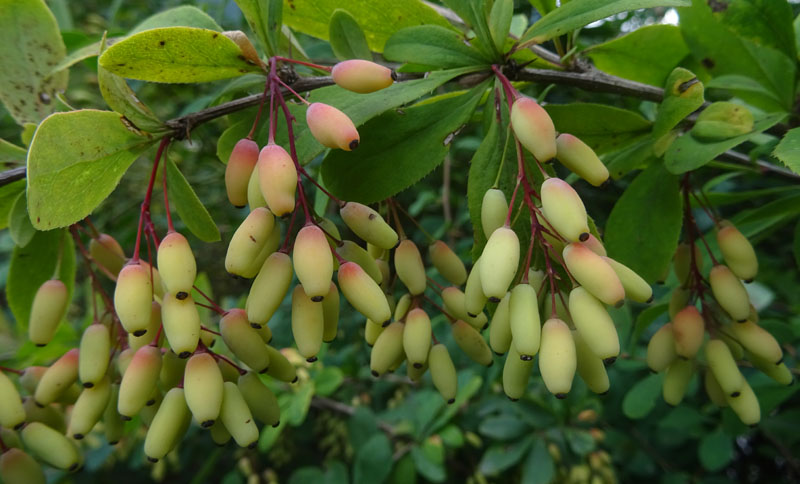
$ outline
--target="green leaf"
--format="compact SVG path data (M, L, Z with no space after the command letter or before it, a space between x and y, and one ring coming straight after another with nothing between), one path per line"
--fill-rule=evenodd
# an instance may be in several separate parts
M618 13L636 9L667 6L676 7L690 5L689 0L573 0L568 3L562 3L560 7L546 14L527 31L520 40L521 43L541 43L554 37L563 35L597 20L600 20Z
M353 466L353 484L378 484L384 482L391 472L392 466L392 449L389 439L382 433L375 433L356 453Z
M653 138L658 139L665 135L680 122L690 114L702 106L704 99L704 86L690 70L679 67L672 71L665 84L665 95L659 108L653 131Z
M442 68L450 68L468 66L487 66L490 61L471 45L466 44L463 36L459 33L446 28L434 25L422 25L403 29L394 34L386 43L383 54L388 60L438 66Z
M728 465L734 457L733 438L727 435L721 428L712 433L707 433L700 441L698 449L698 455L701 463L706 470L712 472L720 471Z
M155 141L149 136L142 136L128 128L119 115L112 112L92 110L80 110L53 114L43 121L34 135L28 158L28 208L33 226L40 230L67 226L86 217L113 191L122 176L134 160Z
M309 102L321 102L335 106L349 116L355 125L359 126L381 113L387 110L418 99L455 77L471 71L470 69L454 69L434 72L424 79L396 83L385 89L369 94L359 94L334 86L314 90L309 97ZM297 119L295 126L295 133L298 158L301 164L307 164L326 148L315 140L305 124L304 109L299 107L291 111ZM252 120L246 118L225 131L218 141L217 152L219 159L226 163L236 142L247 135L252 125ZM266 144L268 137L268 123L261 123L254 139L261 145ZM287 141L285 125L279 121L277 138L278 144Z
M742 37L761 45L764 45L783 52L790 59L795 59L796 55L795 41L792 23L793 14L791 4L785 0L740 0L726 2L723 8L715 9L714 16L725 26Z
M555 477L555 468L553 459L547 448L547 445L544 439L536 439L522 466L522 484L547 484L553 481Z
M625 264L650 283L654 282L664 273L670 262L676 248L681 229L682 211L678 177L667 173L662 164L654 164L638 175L624 192L613 208L606 224L605 241L609 256Z
M706 88L726 89L733 92L746 93L752 93L772 100L779 106L782 100L772 91L756 80L746 76L733 74L719 76L712 79L705 84Z
M147 18L134 27L128 35L132 35L146 30L169 27L177 27L179 26L222 31L222 29L212 17L198 8L193 6L184 5L172 8L155 14Z
M534 436L529 436L524 439L507 445L492 445L482 456L479 466L480 472L489 476L494 476L516 464L522 459L534 440Z
M618 180L633 170L643 169L651 163L654 159L652 137L645 136L638 139L622 149L606 154L603 158L612 179Z
M682 38L680 30L677 26L669 25L650 25L638 29L632 32L607 42L590 47L583 53L591 59L597 68L609 74L656 86L663 86L670 72L689 54L689 50Z
M658 305L651 306L640 312L636 318L634 329L631 335L630 344L631 350L635 350L638 341L645 329L649 327L654 321L667 312L668 308L668 304L656 304Z
M24 192L26 183L25 180L18 180L0 187L0 231L8 226L9 216L16 201L20 194Z
M483 381L482 377L469 371L461 371L458 376L458 389L455 401L454 403L446 406L443 413L431 424L430 429L435 432L447 425L460 409L462 405L475 395L481 388Z
M49 72L50 77L51 76L78 63L79 62L88 58L98 56L100 53L102 41L97 41L79 48L71 52L60 60ZM117 40L117 38L113 39L108 39L110 43Z
M283 0L236 0L237 4L242 11L247 21L251 28L256 34L262 47L267 55L272 56L278 53L280 29L282 23L283 7Z
M13 164L18 165L23 165L27 157L27 150L3 139L0 139L0 164L5 165Z
M752 209L739 212L736 216L732 217L732 221L743 234L754 242L754 238L777 228L785 223L793 222L800 213L800 193L794 191L782 197Z
M495 46L494 37L487 21L487 17L490 12L487 8L488 2L481 0L443 0L443 3L457 14L474 33L474 46L490 59L496 59L499 55L498 49Z
M629 419L639 419L643 418L649 414L655 406L661 394L662 378L663 374L650 374L633 385L624 397L622 406L623 412Z
M483 435L496 440L514 440L520 436L530 431L528 427L520 422L518 417L511 415L501 415L492 417L486 418L479 424L478 431Z
M321 171L326 185L338 198L365 203L373 203L394 195L412 185L437 167L443 160L448 151L454 135L470 118L486 87L481 85L462 95L427 104L410 107L402 112L387 112L368 122L360 130L362 143L353 153L333 149L324 160Z
M506 39L508 36L513 16L514 6L513 0L495 0L490 12L489 19L489 27L496 50L502 52Z
M282 416L286 414L286 422L292 426L299 426L304 422L308 413L315 390L313 383L307 382L299 388L291 397L289 406L285 413L281 412Z
M308 466L296 469L291 475L288 481L288 484L298 484L319 483L324 479L324 475L322 471L319 467Z
M346 7L364 31L370 50L378 53L383 52L384 45L389 37L397 31L406 27L431 24L448 28L452 28L447 20L430 7L418 0L347 0ZM336 9L341 8L344 4L339 0L284 0L284 12L283 19L286 25L295 30L328 41L330 19Z
M164 125L148 107L136 95L123 78L98 65L97 70L98 82L101 94L109 107L123 116L137 128L152 133L166 130Z
M17 124L37 123L55 110L56 93L66 90L68 79L68 72L63 72L48 76L52 66L59 62L67 53L55 18L43 0L0 0L0 44L3 48L2 70L0 70L0 99Z
M220 234L216 224L186 179L177 167L171 160L167 160L167 171L168 193L171 207L177 211L181 219L192 233L204 242L214 242L220 240Z
M796 264L800 270L800 220L798 223L795 227L794 232L794 236L793 251Z
M671 144L664 156L665 166L671 173L680 174L703 166L726 151L740 144L753 138L786 118L786 113L771 113L756 119L752 132L719 141L707 141L696 138L691 132L685 133Z
M649 131L651 127L651 123L635 112L606 105L587 103L572 103L560 105L550 104L543 106L552 119L558 132L573 134L594 149L598 154L620 148Z
M25 247L31 240L36 232L31 223L28 214L25 192L19 194L11 209L8 219L8 225L11 236L17 247Z
M737 92L745 101L769 112L782 110L787 111L792 107L796 62L777 50L757 44L737 35L716 19L705 1L694 0L692 7L680 10L680 25L683 36L695 59L703 65L713 77L729 74L741 75L754 79L775 95L768 97L749 92ZM776 97L782 101L777 104L772 97Z
M508 131L500 132L500 124L493 120L479 147L475 152L469 164L469 171L467 187L467 200L473 229L474 241L472 254L474 258L481 253L486 243L487 238L483 231L481 220L481 206L484 195L494 184L502 165L502 172L499 178L498 188L508 195L513 189L513 180L516 175L516 166L512 159L517 154L508 147L511 142L508 136ZM505 146L505 162L503 157Z
M339 367L325 367L314 374L313 378L314 384L315 382L316 395L323 396L329 396L340 387L344 380L344 373Z
M329 29L329 40L334 53L339 60L356 59L372 60L372 56L363 31L353 16L345 10L341 9L336 9L331 17Z
M422 448L414 446L411 450L411 454L416 470L424 477L428 480L434 482L444 482L447 476L444 466L443 452L444 450L440 443L438 446L440 452L432 451L432 445L429 440L424 443Z
M227 37L213 30L188 27L166 27L141 32L127 38L109 47L99 58L99 65L122 77L153 82L176 83L193 83L206 82L238 76L250 72L261 71L260 67L246 60L239 46Z
M371 410L368 407L358 406L355 411L348 421L348 432L350 436L350 444L357 453L360 449L366 445L373 434L379 432L377 419Z
M11 259L6 286L6 297L10 308L16 320L18 334L26 334L33 299L38 288L46 281L54 277L63 281L71 296L74 285L76 267L73 240L65 230L52 230L43 232L37 231L29 243L24 247L15 247ZM59 266L59 257L61 261Z
M773 152L773 155L784 163L789 168L796 173L800 174L800 128L795 128L788 131L781 140Z

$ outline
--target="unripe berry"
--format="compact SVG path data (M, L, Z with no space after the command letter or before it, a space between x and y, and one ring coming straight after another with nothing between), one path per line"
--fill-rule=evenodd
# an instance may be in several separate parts
M257 276L267 258L279 249L284 239L281 233L280 225L276 224L274 228L270 233L258 254L244 270L242 270L240 276L249 279Z
M392 70L379 64L370 61L357 59L353 59L340 62L333 66L331 73L334 82L339 86L345 89L358 93L371 93L385 88L391 86L394 80L394 76Z
M756 277L758 270L758 261L754 250L748 239L733 225L727 221L722 221L716 235L720 250L727 265L736 276L748 282Z
M111 344L109 330L105 325L95 323L85 329L81 339L79 354L79 377L84 387L89 388L93 386L102 380L106 374L108 367Z
M465 283L467 278L467 272L464 264L458 256L447 244L440 240L438 240L429 247L429 253L434 266L442 277L452 284L457 285L461 285Z
M449 405L454 403L457 391L457 374L453 363L446 346L440 343L432 346L428 356L428 363L434 385Z
M706 344L705 351L706 360L710 369L723 392L730 397L735 397L739 395L745 380L736 363L726 343L719 339L712 339Z
M522 360L530 360L538 353L540 346L541 326L538 307L538 302L535 290L528 284L521 283L516 286L511 292L509 304L509 321L512 338L511 344Z
M223 340L230 350L246 365L258 373L266 370L270 363L269 354L267 347L254 328L252 328L247 318L246 312L241 309L236 308L227 312L220 321L219 327Z
M335 284L331 280L329 292L326 295L322 303L323 317L323 342L329 343L335 339L338 333L338 328L340 301L339 292Z
M80 468L83 462L83 458L77 446L63 434L40 422L30 422L21 432L22 439L26 447L38 458L49 465L62 470L74 471Z
M110 445L115 445L122 437L124 433L124 422L117 410L118 405L119 391L120 386L117 382L110 385L110 395L107 406L104 410L102 418L105 436L107 441Z
M181 358L187 358L194 352L198 345L201 328L200 318L194 299L190 296L182 300L168 292L163 299L162 310L162 322L165 336L172 351Z
M240 276L249 271L252 261L258 257L274 228L274 217L268 208L260 207L251 211L234 233L228 246L225 262L225 268L231 274Z
M586 240L582 242L585 246L597 254L603 257L607 256L606 250L600 241L593 235L589 233L589 237Z
M675 359L667 369L662 386L662 394L664 399L669 405L676 406L681 403L685 395L694 372L694 364L693 360Z
M610 383L606 369L603 360L596 355L594 353L578 331L573 331L572 334L575 345L577 365L577 371L589 389L593 392L601 395L607 393L610 387Z
M159 380L162 388L170 388L178 385L183 378L185 372L185 368L188 358L179 358L173 351L166 351L163 355L161 368L159 372Z
M677 313L673 319L672 326L673 334L675 342L675 348L677 355L687 358L693 358L696 354L702 345L705 332L705 326L703 317L694 306L688 306Z
M541 345L539 357L539 369L546 387L552 393L559 399L566 398L566 394L570 391L577 366L577 359L575 346L570 329L565 322L557 318L550 318L543 324L541 332Z
M260 184L259 170L256 167L249 178L247 189L247 205L251 211L260 207L267 207L267 203L263 195Z
M111 236L100 232L97 237L90 240L88 248L90 255L94 261L108 270L112 275L116 276L122 268L125 262L125 255L123 250L119 243Z
M366 272L371 276L376 283L381 284L383 280L383 274L376 260L364 249L355 242L348 240L343 240L340 245L335 248L339 256L345 260L357 263Z
M25 421L26 415L20 396L13 382L2 372L0 372L0 426L12 429L17 429L21 427Z
M30 366L25 368L19 378L19 386L29 394L33 394L41 378L48 368L44 366Z
M208 353L198 353L189 358L186 365L183 381L185 401L195 419L203 428L208 428L213 425L219 414L223 396L223 378L219 367L213 356Z
M591 148L578 138L570 134L562 133L556 138L557 153L557 157L560 162L570 170L594 186L599 186L605 182L609 177L609 173L606 167Z
M209 429L210 434L213 442L219 447L223 447L231 440L231 436L221 421L217 420Z
M698 245L693 244L682 243L677 246L676 251L673 257L673 269L679 283L684 287L687 283L690 272L692 260L692 246L694 249L694 262L698 267L702 267L702 254Z
M423 309L415 308L408 312L405 321L405 328L403 332L403 348L409 365L419 369L423 367L427 361L428 354L430 349L432 332L430 319Z
M259 436L259 432L249 408L236 383L230 382L225 382L224 387L224 395L220 415L221 420L236 442L241 447L253 448L257 444Z
M317 303L309 298L302 285L298 284L292 294L291 326L294 339L300 354L310 362L316 361L318 353L322 347L324 330L324 316L322 304Z
M632 300L637 302L644 303L652 302L653 298L652 287L640 276L634 271L625 265L609 257L602 257L611 267L617 275L624 289L626 296Z
M144 335L150 322L151 310L151 303L153 299L153 285L151 281L151 274L150 267L139 263L131 263L122 268L117 279L114 296L114 306L118 317L124 329L129 333L139 336Z
M61 406L56 403L51 404L41 407L35 403L32 398L26 397L23 402L23 406L25 411L25 418L26 422L40 422L61 433L66 433L67 429L65 416Z
M135 336L131 333L128 333L128 344L134 351L145 345L152 343L155 339L162 324L161 311L161 305L155 300L151 302L151 310L150 323L149 323L145 334L141 336Z
M491 366L493 362L491 351L483 337L479 332L467 323L458 319L457 321L451 325L453 337L455 341L464 353L474 361L485 366Z
M395 251L395 256L394 260L396 273L400 279L408 289L411 295L414 296L424 293L427 284L427 280L425 270L419 250L414 242L408 239L404 239L398 246Z
M288 383L294 383L297 379L296 369L288 359L284 356L282 352L276 349L271 346L267 345L267 350L269 354L270 364L267 370L267 374L276 379Z
M97 382L93 387L83 389L74 406L70 416L69 427L67 434L78 440L82 439L86 435L93 429L102 416L107 406L111 396L111 387L109 378L106 377Z
M582 286L577 286L570 292L568 304L570 313L576 328L583 340L591 349L596 356L607 362L612 362L619 355L620 347L618 334L613 321L602 302Z
M248 201L247 195L249 182L255 166L258 159L259 151L257 143L250 139L245 138L238 141L231 152L225 171L225 182L228 199L233 206L238 207L244 207Z
M675 340L673 330L673 323L666 323L653 334L648 343L646 360L649 367L652 371L659 372L664 371L677 357L675 346Z
M357 311L378 324L382 324L391 318L392 313L385 295L374 281L359 265L353 262L346 262L340 266L338 273L339 287L347 300Z
M487 240L495 230L505 225L508 212L508 204L504 193L500 189L494 188L490 188L483 196L481 207L481 225Z
M30 340L37 346L44 346L51 341L61 320L65 315L68 303L68 291L66 285L58 279L52 279L43 283L36 292L31 309L28 332Z
M522 359L512 343L509 349L505 362L503 370L503 389L508 398L514 401L519 400L524 394L527 388L529 377L534 365L533 359Z
M150 276L151 284L154 298L158 298L159 299L163 298L165 291L164 285L159 272L157 268L151 265L147 262L143 260L139 260L139 264L143 266L145 270Z
M365 205L355 202L347 202L340 210L340 214L345 224L361 239L380 248L388 250L394 248L398 243L398 235L375 210Z
M625 291L619 278L613 268L601 257L579 243L571 243L564 248L563 257L568 269L578 283L599 300L608 305L620 307L625 296Z
M691 296L691 290L682 286L678 286L672 292L668 306L668 314L671 320L677 313L685 307L687 306Z
M758 325L750 321L742 323L736 323L729 326L733 335L736 339L750 354L772 362L777 365L782 361L783 353L781 347L775 338L768 332Z
M248 372L238 377L237 385L242 396L254 417L263 423L276 428L279 424L280 414L280 409L277 398L274 394L261 380L258 375L252 372Z
M129 420L138 413L147 403L156 387L161 369L161 350L153 346L145 346L136 351L122 378L120 385L120 392L118 400L118 412L125 420Z
M716 405L720 407L727 407L728 405L727 397L717 381L711 371L707 369L704 373L704 386L709 399Z
M490 237L481 255L480 280L483 293L491 302L499 302L507 292L516 274L519 262L520 248L518 236L510 227L504 226L494 231Z
M370 354L370 367L372 375L377 377L387 372L398 358L404 357L404 334L405 324L401 322L393 322L385 328L377 338Z
M762 358L752 353L748 355L748 359L752 362L754 366L766 375L782 385L789 385L793 384L794 380L792 373L784 362L777 365L773 362Z
M589 234L588 220L584 204L575 190L566 182L558 178L550 177L541 184L540 194L542 202L542 213L552 227L562 236L572 242L588 240ZM545 228L549 228L545 223Z
M399 299L395 305L393 316L393 320L400 321L404 319L408 313L411 308L412 298L410 294L406 293Z
M759 402L755 394L749 384L745 381L740 391L740 395L736 397L732 397L728 396L727 399L731 409L735 412L744 425L756 425L760 420L761 415Z
M346 114L332 106L322 103L317 102L309 105L306 114L306 120L309 128L314 138L322 145L329 148L338 148L346 151L350 151L358 147L360 139L358 131L352 121Z
M721 307L737 322L743 322L748 319L750 312L750 301L746 290L737 276L725 265L717 265L712 268L709 275L709 281L714 297Z
M447 313L457 319L463 320L479 331L484 330L489 320L485 313L479 310L475 318L466 313L466 295L458 287L450 286L442 290L441 295ZM485 298L481 294L481 299L485 304Z
M197 273L196 262L188 241L183 235L177 232L169 232L159 244L157 255L157 262L159 271L166 290L180 299L186 298L191 292Z
M555 128L549 115L537 102L530 98L522 96L516 99L512 105L510 119L515 136L526 149L531 152L538 161L546 162L555 157L557 152Z
M293 211L295 206L295 194L298 181L298 174L294 163L288 152L280 146L275 144L268 144L261 149L256 167L258 172L260 189L268 207L276 216L280 217Z
M36 388L34 395L35 402L41 407L49 404L57 400L73 383L77 381L78 375L79 352L77 348L68 351L49 367L42 376Z
M377 339L382 332L386 328L381 324L375 323L371 320L367 318L365 324L365 331L364 335L365 341L369 347L373 347Z
M512 335L510 325L510 300L511 294L510 292L505 295L496 308L489 327L489 341L491 348L496 354L501 355L507 352L512 340Z
M32 457L21 449L11 447L0 455L0 479L7 484L46 484L46 476L39 463Z
M191 414L186 402L184 389L176 387L168 391L160 405L148 429L144 445L144 452L150 462L156 462L166 456L177 444L181 439L188 423L191 419Z
M481 281L481 269L480 269L482 258L478 258L473 265L472 269L468 276L464 291L465 297L465 310L468 316L475 318L481 314L488 298L484 293Z
M295 240L292 258L295 272L307 295L313 302L320 302L329 291L330 284L333 273L333 257L324 232L318 226L309 224L303 227L298 233Z

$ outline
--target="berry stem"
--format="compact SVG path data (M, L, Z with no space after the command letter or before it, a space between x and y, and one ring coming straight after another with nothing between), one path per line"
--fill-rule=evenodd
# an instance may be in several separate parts
M434 237L426 230L423 227L413 216L398 203L395 199L391 198L390 201L394 208L398 210L404 214L430 241L435 242L437 239Z
M299 205L299 200L295 203L295 208L292 213L285 237L280 249L281 252L288 253L289 251L289 240L293 230L296 217L297 209Z
M204 331L205 331L218 336L221 336L221 333L210 329L210 328L201 325L201 330Z
M154 184L160 159L165 149L170 141L170 137L166 136L162 138L157 150L153 164L153 166L144 199L141 205L140 215L134 252L131 261L133 263L138 263L139 259L141 240L145 220L150 220L150 206Z
M408 238L407 237L404 231L401 223L399 218L398 211L395 204L392 199L388 199L388 208L389 212L394 220L396 231L398 232L400 240L404 240Z
M328 198L341 207L346 203L344 202L333 195L327 190L319 183L306 171L304 167L299 166L299 173L306 177L309 181L325 194Z
M25 372L22 370L15 369L8 367L4 366L0 366L0 371L8 372L13 373L19 375L21 375Z
M219 310L215 307L211 305L206 304L195 301L195 305L198 306L217 312L219 314L224 314L224 311Z
M254 120L251 129L246 138L247 139L252 140L258 125L263 108L267 95L267 93L271 91L270 86L270 81L269 77L267 77L264 90L262 94ZM272 97L274 96L274 92L271 96L270 111L270 120L271 122L272 104ZM271 132L272 128L270 123L270 135L274 134ZM272 142L272 136L269 141Z
M289 85L284 82L276 75L272 76L274 80L285 88L299 100L309 106L311 103L304 98L290 87Z
M450 320L451 324L458 320L454 317L450 314L440 305L434 301L429 297L428 296L423 294L423 298L429 303L441 312L444 316Z
M172 219L171 214L169 203L167 181L167 168L168 162L165 155L165 159L163 165L163 174L162 178L163 186L163 192L165 209L166 219L167 217L168 232L175 232L175 230Z
M225 311L210 297L195 285L193 285L193 289L196 291L204 298L213 306L214 311L220 314L224 314Z
M155 338L154 339L150 344L150 346L157 347L158 347L159 343L159 340L162 334L163 330L163 324L164 323L160 324Z
M306 66L321 70L327 72L331 72L332 67L328 66L324 66L316 64L279 56L275 56L270 60L273 60L297 64Z

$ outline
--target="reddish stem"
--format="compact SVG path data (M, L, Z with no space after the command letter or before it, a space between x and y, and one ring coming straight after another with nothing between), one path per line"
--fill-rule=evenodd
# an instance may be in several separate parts
M450 314L441 306L426 295L423 294L423 298L433 306L439 310L443 315L449 319L451 323L453 323L459 319L457 318L456 318Z
M145 220L149 220L150 216L150 207L151 199L159 162L162 154L170 141L169 136L162 139L155 156L151 173L144 199L141 205L140 217L138 226L136 244L131 262L135 263L139 261L139 255L143 228Z
M275 76L273 76L274 80L284 87L291 93L299 100L307 105L310 105L310 103L287 84L280 79L276 74Z
M252 127L246 138L252 140L258 125L268 91L270 90L270 82L269 77L267 77L263 94L259 103L258 109L256 113ZM271 103L270 110L270 119L271 117L271 113L272 105ZM272 141L272 138L269 139Z
M270 58L271 64L273 60L292 63L305 66L310 67L328 72L331 72L332 67L328 66L324 66L316 64L279 56L276 56L271 59Z
M201 326L201 330L204 331L205 331L218 336L222 336L220 332L217 332L205 326Z
M163 190L165 209L168 227L168 232L174 232L175 230L172 219L171 214L169 203L167 185L167 161L165 160L164 164L162 180L163 184Z
M16 375L21 375L25 372L22 370L15 369L8 367L4 366L0 366L0 371L3 371L18 374Z
M193 289L196 291L210 303L215 311L216 312L220 314L224 314L225 312L215 301L201 290L195 285L193 285Z

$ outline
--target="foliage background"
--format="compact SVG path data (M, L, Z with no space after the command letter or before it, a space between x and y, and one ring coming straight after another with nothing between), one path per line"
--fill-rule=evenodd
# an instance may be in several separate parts
M514 404L506 399L498 382L502 364L486 369L470 363L460 352L453 352L459 372L459 397L455 406L446 407L427 379L419 387L390 376L376 381L368 374L368 348L362 339L362 319L351 313L343 313L340 336L316 365L303 372L301 385L281 388L284 415L279 430L265 429L258 448L250 452L232 447L218 448L195 427L173 457L155 467L145 464L140 440L131 439L114 450L101 439L90 441L86 469L77 475L48 474L53 482L139 482L149 479L177 482L255 482L252 476L279 482L412 482L510 482L543 483L562 479L589 463L600 468L598 450L607 453L619 481L698 482L790 482L800 478L796 456L800 455L800 398L795 395L798 386L779 388L756 375L751 380L762 403L763 422L755 429L745 428L729 410L720 410L709 404L696 380L684 404L672 409L660 399L660 376L649 374L642 360L648 335L654 330L652 312L636 306L613 313L629 358L620 360L610 372L612 391L604 397L593 396L580 382L565 401L554 400L536 376L526 398ZM397 197L434 237L442 237L466 260L471 260L472 234L466 195L468 165L484 134L481 123L472 124L457 137L445 165ZM756 287L765 324L790 350L787 364L796 365L794 350L800 338L800 282L797 277L798 234L797 209L754 235L761 267ZM234 120L253 116L251 110L201 126L171 154L212 215L226 242L246 212L230 208L223 189L224 166L216 160L216 138ZM105 30L111 36L123 34L149 15L183 3L169 0L147 3L50 0L69 52L100 39ZM797 193L798 182L718 164L696 175L695 183L703 182L724 216L759 215L759 206ZM149 153L132 166L115 192L93 213L94 224L116 237L128 252L133 245L139 204L149 172ZM213 100L226 81L200 85L153 84L131 81L132 88L163 120L197 110ZM215 297L227 308L239 303L249 284L228 277L222 265L226 243L207 244L189 236L200 266L210 281ZM656 9L626 13L581 30L580 48L600 44L640 27L675 19L674 10ZM652 120L657 104L631 98L558 86L547 92L548 103L591 102L631 109ZM97 86L96 59L91 57L71 69L67 99L74 108L105 107ZM29 364L48 361L53 355L18 346L14 323L3 299L0 326L0 359ZM633 177L629 173L602 190L586 190L587 184L577 184L599 227ZM250 31L234 1L198 0L195 4L228 30ZM322 63L336 62L329 43L297 34L308 56ZM61 331L58 338L68 345L90 321L80 304L72 305L73 329ZM0 107L0 137L21 145L20 129ZM0 232L0 281L5 281L13 242L7 230ZM278 347L291 344L286 307L273 330ZM517 22L537 20L539 14L528 2L516 1ZM88 287L79 268L75 302L86 300ZM685 53L678 62L702 76L703 67ZM657 306L669 295L666 287L656 287ZM423 235L407 226L419 245L427 243ZM452 344L439 319L437 335ZM163 215L161 201L156 197L152 213ZM542 86L531 86L526 92L541 95ZM711 228L710 219L699 219L703 228ZM793 15L800 13L800 5L793 3ZM255 83L247 93L261 92Z

